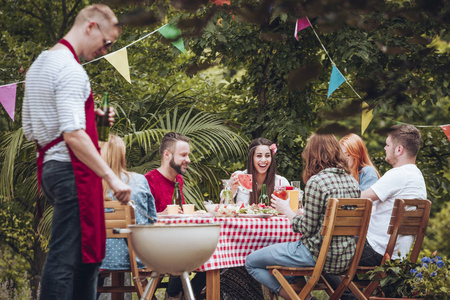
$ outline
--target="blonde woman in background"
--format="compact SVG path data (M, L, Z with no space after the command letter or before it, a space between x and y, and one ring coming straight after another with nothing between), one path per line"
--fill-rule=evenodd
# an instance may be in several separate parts
M104 160L113 171L120 178L131 187L131 199L140 210L135 211L136 220L137 224L146 224L153 223L147 217L140 213L140 211L145 211L147 215L152 216L156 221L157 217L154 198L150 190L147 179L143 175L126 171L126 147L124 141L118 136L110 134L107 142L100 142L101 155ZM106 253L105 258L102 262L100 269L117 270L130 269L128 249L125 239L106 239ZM104 199L109 199L116 200L107 182L103 180L103 189ZM145 267L138 259L138 267L141 268Z
M369 156L368 151L362 139L357 135L352 133L343 137L339 142L344 153L347 159L348 165L350 169L352 175L358 182L360 186L361 192L367 189L375 183L380 177L378 172L372 162Z

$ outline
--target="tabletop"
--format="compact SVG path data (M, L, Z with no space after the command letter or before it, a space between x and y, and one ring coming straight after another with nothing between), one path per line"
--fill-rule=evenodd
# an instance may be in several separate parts
M221 223L221 228L220 235L217 247L210 259L196 271L205 271L244 266L245 259L251 252L272 244L286 242L297 241L302 235L292 231L290 219L283 217L259 218L244 218L240 217L236 218L204 218L200 217L168 219L160 216L158 221L166 223L190 223L196 224Z

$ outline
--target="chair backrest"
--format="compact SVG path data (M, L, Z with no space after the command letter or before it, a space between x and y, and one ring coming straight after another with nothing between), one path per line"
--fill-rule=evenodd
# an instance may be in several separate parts
M142 284L139 279L139 270L137 264L136 255L134 250L130 241L130 237L128 233L114 233L112 229L119 228L128 228L128 225L136 224L135 215L134 209L129 205L125 205L118 201L104 200L105 216L106 238L126 238L127 240L130 264L130 268L135 287L139 297L141 297L143 293L143 288Z
M347 276L352 278L356 271L356 267L361 256L363 250L370 219L372 207L372 201L369 199L353 198L349 199L345 198L331 198L328 202L326 213L321 233L324 237L314 271L315 275L320 276L323 270L323 266L325 262L330 244L333 236L359 236L354 257L347 271Z
M416 237L415 242L410 257L411 262L416 262L422 245L428 223L431 206L431 201L424 199L395 199L394 206L392 213L390 222L387 233L391 235L386 249L386 253L392 256L398 236L399 235L415 235ZM383 262L386 258L386 255L383 260Z
M128 238L128 234L124 233L113 233L113 228L127 228L129 225L136 224L135 216L134 211L131 206L122 204L118 201L106 200L104 201L105 215L106 238Z
M127 238L127 243L129 252L130 264L130 268L132 271L133 276L138 276L138 271L136 257L134 250L130 241L128 233L114 233L113 230L115 228L128 228L128 225L136 224L135 215L134 209L129 205L125 205L117 201L104 200L104 204L105 212L105 216L106 238Z

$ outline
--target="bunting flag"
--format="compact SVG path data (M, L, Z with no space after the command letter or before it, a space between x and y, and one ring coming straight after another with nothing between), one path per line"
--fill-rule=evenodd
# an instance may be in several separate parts
M363 100L362 104L362 108L361 125L361 134L362 136L373 118L373 109L371 110L368 109L369 105L365 102Z
M116 68L119 73L131 84L131 81L129 67L128 61L127 50L126 48L123 48L110 54L104 57L112 66Z
M225 4L230 5L230 3L231 5L230 0L212 0L208 1L211 2L215 4L215 5L222 6Z
M440 126L444 133L447 137L450 142L450 125L443 125L441 126Z
M10 117L14 122L15 112L16 96L17 84L11 84L9 85L1 86L0 89L0 102L3 106Z
M159 29L160 34L164 36L166 39L173 40L178 37L179 37L176 41L172 41L172 44L184 54L185 54L185 50L183 40L181 36L181 30L174 25L167 24L167 25Z
M333 66L332 73L331 73L329 85L327 98L331 97L330 96L345 80L341 73L333 63Z
M307 17L303 17L305 18L297 19L295 29L294 36L297 40L298 42L298 32L310 26L312 26L311 25Z

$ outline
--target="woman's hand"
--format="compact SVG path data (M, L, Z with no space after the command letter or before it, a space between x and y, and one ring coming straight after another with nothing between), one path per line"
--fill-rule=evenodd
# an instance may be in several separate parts
M285 215L292 221L293 217L297 214L295 213L294 213L290 207L290 203L289 200L284 200L275 196L273 193L271 196L271 206L277 210L280 214L284 214Z

